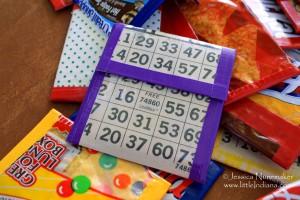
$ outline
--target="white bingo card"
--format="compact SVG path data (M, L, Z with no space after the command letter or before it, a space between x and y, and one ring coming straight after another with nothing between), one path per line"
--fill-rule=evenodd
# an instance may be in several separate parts
M223 103L227 95L230 76L235 54L232 50L190 39L160 32L148 30L117 24L111 34L89 88L88 94L80 110L77 122L68 138L70 142L98 150L115 156L169 172L184 177L191 178L197 181L205 181L206 173L210 160L211 153L221 114Z
M93 105L93 106L80 141L81 145L90 147L96 149L100 146L108 153L112 154L132 160L138 157L143 163L154 163L159 164L163 168L185 177L188 177L193 157L195 153L198 141L200 135L210 99L209 97L169 88L119 76L111 75L106 75ZM115 152L117 147L122 149L122 151ZM139 157L142 152L146 157Z
M140 31L128 28L123 30L116 47L113 52L112 60L121 63L168 74L209 83L214 83L215 76L221 51L222 49L218 46L211 45L209 46L202 42L157 31L148 30Z

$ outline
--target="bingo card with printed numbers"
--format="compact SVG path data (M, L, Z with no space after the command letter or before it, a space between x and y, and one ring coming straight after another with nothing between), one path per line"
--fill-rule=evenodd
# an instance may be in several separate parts
M68 138L70 142L91 148L112 155L171 173L200 182L205 182L207 172L224 102L227 96L231 74L235 58L234 50L162 32L138 28L121 24L115 24L91 82L87 95L80 109L72 131Z

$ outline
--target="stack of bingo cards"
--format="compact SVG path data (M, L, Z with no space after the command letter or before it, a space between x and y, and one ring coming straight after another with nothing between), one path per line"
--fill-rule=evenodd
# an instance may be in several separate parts
M147 30L121 24L115 24L93 77L86 97L80 109L74 126L67 140L74 144L85 146L115 156L142 164L200 182L205 180L224 102L227 98L228 88L235 56L234 50L191 39L151 30Z
M169 188L170 184L162 178L143 166L125 161L109 155L100 153L96 151L80 147L71 146L65 139L73 124L73 122L56 111L52 109L39 124L0 162L0 199L97 199L101 200L124 199L136 200L139 199L162 199Z

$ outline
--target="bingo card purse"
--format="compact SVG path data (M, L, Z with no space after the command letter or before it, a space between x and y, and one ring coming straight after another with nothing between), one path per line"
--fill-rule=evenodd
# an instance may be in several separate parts
M212 151L224 102L227 97L230 78L235 58L235 50L210 44L196 40L152 30L147 30L121 24L116 24L112 31L88 90L87 95L80 109L73 128L68 138L71 143L78 144L119 157L201 182L205 181Z

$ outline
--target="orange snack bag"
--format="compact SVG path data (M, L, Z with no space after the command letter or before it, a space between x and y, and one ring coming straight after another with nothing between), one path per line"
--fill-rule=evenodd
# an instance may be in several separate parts
M191 0L178 0L178 5L181 11L196 33L199 39L212 43L237 49L237 55L233 73L233 77L231 80L229 96L226 103L228 104L261 90L269 87L281 81L296 75L300 74L300 71L291 64L283 51L273 40L263 28L247 10L244 6L241 0L202 0L198 3ZM178 23L178 28L181 26Z

